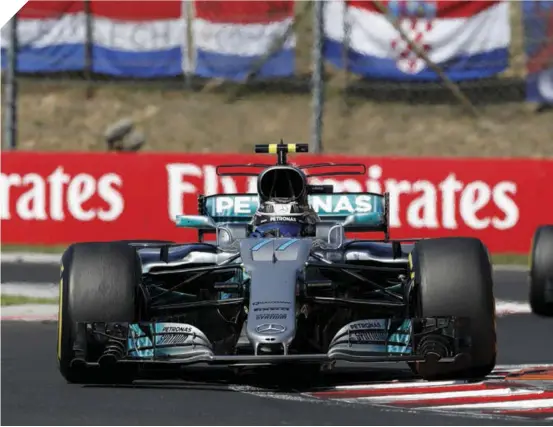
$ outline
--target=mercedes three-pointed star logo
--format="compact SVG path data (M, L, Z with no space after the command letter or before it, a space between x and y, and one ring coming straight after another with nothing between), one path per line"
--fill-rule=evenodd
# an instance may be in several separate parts
M276 324L263 324L256 327L256 332L266 334L278 334L282 333L287 330L285 329L287 328L282 325Z

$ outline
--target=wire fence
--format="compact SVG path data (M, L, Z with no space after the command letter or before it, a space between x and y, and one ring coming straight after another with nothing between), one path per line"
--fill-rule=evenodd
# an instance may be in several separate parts
M310 141L313 152L427 154L492 153L512 140L511 152L518 153L514 145L523 134L534 151L553 129L541 118L524 113L526 64L524 39L521 3L510 2L509 65L501 72L475 74L478 78L458 79L453 65L434 63L424 38L435 24L432 18L401 18L389 12L394 2L370 2L399 34L392 44L396 61L376 62L368 55L360 55L359 40L369 38L378 51L378 34L370 34L355 9L333 10L340 2L295 2L294 16L275 30L259 26L246 37L222 23L208 28L190 2L184 2L183 19L134 27L129 25L116 28L103 18L92 19L95 4L119 2L67 2L65 9L53 8L51 19L31 24L32 6L26 10L27 17L14 20L2 30L3 61L2 66L4 149L69 150L142 149L170 151L249 151L252 144L279 140ZM389 78L391 67L406 74L427 66L435 77L422 81ZM230 60L224 54L239 43L257 53L246 61ZM505 59L492 55L470 66L484 70L500 69ZM82 40L81 47L48 45L48 40ZM284 2L275 2L272 20L286 16ZM113 50L144 52L149 55L113 54ZM83 13L71 14L74 3L82 3ZM47 54L50 59L46 65L36 59ZM161 52L160 46L170 45L176 48ZM209 55L215 45L222 55ZM200 36L206 48L193 41ZM543 33L535 43L543 45ZM109 46L112 50L99 48L99 44Z

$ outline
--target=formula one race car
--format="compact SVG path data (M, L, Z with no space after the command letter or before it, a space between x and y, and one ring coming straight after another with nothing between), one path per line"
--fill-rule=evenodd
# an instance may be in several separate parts
M530 258L530 294L529 298L532 311L536 314L543 316L553 317L553 225L543 225L538 227L533 237Z
M333 193L333 186L308 184L308 179L317 176L366 174L366 165L325 163L296 166L287 163L287 153L308 151L305 144L280 144L256 146L256 152L278 154L277 164L219 165L218 175L255 176L258 194L232 194L199 196L199 214L178 216L176 226L198 229L198 242L177 244L169 242L101 242L72 244L62 256L58 349L59 370L69 382L98 382L119 383L137 378L149 370L181 371L191 364L225 365L236 370L282 369L316 375L340 362L407 362L413 371L424 379L481 378L495 367L496 353L495 309L491 267L486 246L475 238L448 238L399 241L389 239L389 195L369 193ZM355 240L346 237L348 232L383 232L383 240Z

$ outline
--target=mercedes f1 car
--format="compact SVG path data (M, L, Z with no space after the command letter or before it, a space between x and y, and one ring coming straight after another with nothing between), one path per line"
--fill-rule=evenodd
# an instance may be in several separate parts
M541 316L553 317L553 225L543 225L538 227L533 237L530 258L530 293L529 298L532 312Z
M161 241L127 241L79 243L69 246L62 256L57 354L60 372L67 381L75 383L132 381L148 370L184 371L193 364L224 365L235 369L282 368L316 375L340 362L406 362L417 375L428 380L484 377L494 368L496 359L495 305L491 266L487 250L480 240L465 237L397 241L389 238L389 194L361 193L335 193L332 186L308 184L313 176L366 174L366 165L325 163L296 166L287 162L288 152L307 152L306 144L276 144L256 146L256 152L277 154L277 164L222 165L216 171L221 175L249 175L257 178L258 194L230 194L199 196L197 214L176 217L176 226L197 229L198 242L179 244ZM300 234L288 235L270 227L276 222L293 220L294 216L304 218ZM382 237L369 240L351 239L349 232L382 233Z

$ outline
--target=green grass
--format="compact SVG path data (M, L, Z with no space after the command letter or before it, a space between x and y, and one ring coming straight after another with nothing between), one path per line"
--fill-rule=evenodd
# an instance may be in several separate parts
M57 304L59 300L48 298L37 298L21 296L7 295L2 295L1 300L1 306L8 306L28 304Z
M492 260L494 264L499 265L518 265L527 266L529 257L527 254L522 255L520 254L497 254L492 256Z
M68 246L56 245L12 245L2 244L0 248L0 252L20 252L43 253L62 253Z
M48 253L61 253L65 250L66 246L28 245L1 245L1 252L25 252ZM497 254L492 256L493 264L521 265L526 266L528 263L528 254Z

